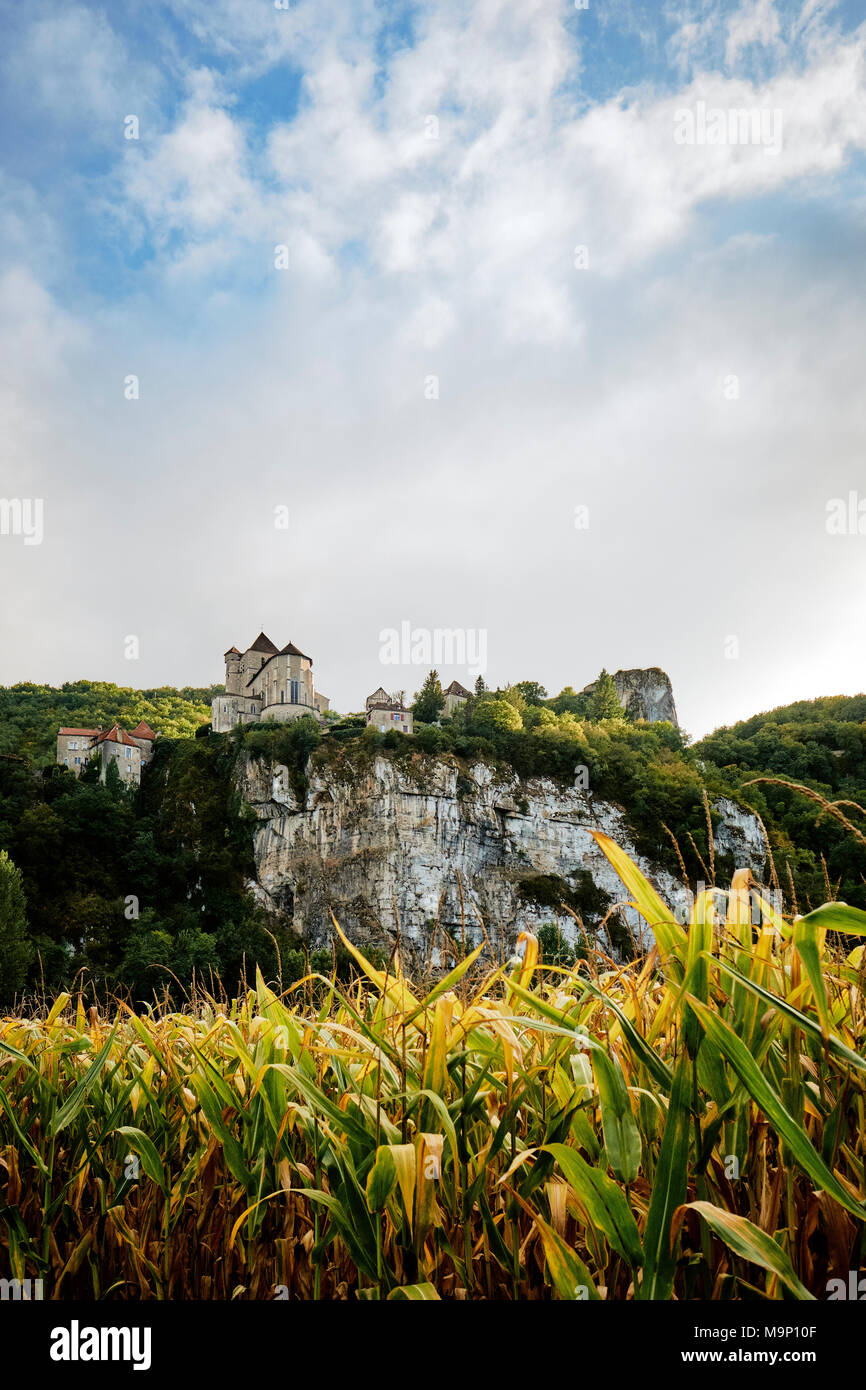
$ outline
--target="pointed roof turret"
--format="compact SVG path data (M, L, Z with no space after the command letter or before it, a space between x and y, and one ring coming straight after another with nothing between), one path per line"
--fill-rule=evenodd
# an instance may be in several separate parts
M312 665L312 659L298 649L293 643L289 642L281 651L279 654L285 654L298 656L309 661Z
M270 655L274 655L278 654L279 650L273 642L261 631L258 636L247 650L259 652Z

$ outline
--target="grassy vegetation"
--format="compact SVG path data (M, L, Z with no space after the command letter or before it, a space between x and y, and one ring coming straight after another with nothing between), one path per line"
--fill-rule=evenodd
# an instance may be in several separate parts
M478 948L441 981L418 986L401 976L398 959L379 969L344 941L360 972L355 983L311 977L284 991L261 980L232 1004L196 993L186 1013L87 1012L63 994L44 1015L0 1020L0 1141L6 1202L0 1234L3 1264L14 1277L43 1277L47 1297L386 1299L810 1299L863 1262L866 1135L863 978L866 913L832 904L792 923L761 901L757 924L746 873L737 876L720 915L710 891L697 898L689 926L681 926L621 849L601 834L597 839L656 938L650 957L619 967L595 950L571 967L544 965L534 937L524 936L522 958L496 966Z

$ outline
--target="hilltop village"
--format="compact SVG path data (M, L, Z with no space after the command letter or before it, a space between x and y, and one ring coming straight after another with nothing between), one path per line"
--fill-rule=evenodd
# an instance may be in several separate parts
M286 721L312 715L324 724L330 700L314 688L313 661L290 642L280 649L261 631L249 648L243 654L234 646L225 653L225 693L214 698L212 705L212 727L214 732L226 732L237 724L268 720ZM413 733L413 713L405 705L402 695L393 695L380 687L365 700L366 723L383 732L393 729L408 734ZM450 715L459 704L470 698L470 692L454 680L446 691L444 713Z
M224 689L211 698L211 731L221 735L240 725L311 718L324 728L329 724L330 699L315 687L312 658L290 641L280 648L262 631L244 651L233 645L223 655L225 670ZM57 733L56 762L77 775L98 757L100 780L104 782L111 766L115 765L123 785L140 783L142 770L152 758L154 740L160 735L143 720L129 732L116 722L107 728L61 727ZM629 717L654 722L666 721L678 726L670 680L662 670L653 667L647 670L619 670L611 677L602 673L611 688L608 698ZM404 692L390 693L380 686L365 698L364 724L382 733L393 731L409 735L414 734L414 711L405 705ZM440 692L440 719L449 720L473 694L456 680ZM577 693L568 688L561 694L574 701L594 694L596 681ZM555 716L544 710L547 720Z
M224 652L225 690L212 699L212 732L225 733L238 725L267 721L288 721L311 716L324 726L330 703L328 697L314 688L313 660L291 642L280 648L262 631L242 653L235 645ZM60 727L57 737L56 762L78 775L97 755L100 760L100 780L104 782L111 764L115 762L123 785L139 784L142 771L151 759L156 732L142 720L131 732L115 724L108 728ZM413 712L405 705L402 693L392 694L380 687L365 699L365 723L383 732L392 730L413 734ZM445 692L444 714L450 716L472 693L454 680Z

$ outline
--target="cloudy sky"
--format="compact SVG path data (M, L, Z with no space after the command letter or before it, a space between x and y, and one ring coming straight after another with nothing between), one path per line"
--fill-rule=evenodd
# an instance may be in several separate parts
M662 665L672 677L682 724L693 736L783 701L866 687L863 595L866 572L864 420L866 33L862 0L587 0L429 0L416 4L331 0L173 0L105 5L3 0L0 316L3 320L1 498L43 501L42 544L29 544L11 518L0 540L0 682L106 679L140 687L220 681L223 651L264 631L313 655L318 685L339 709L357 709L373 687L418 689L424 669L381 664L382 631L395 627L486 634L488 682L537 678L553 693L619 667Z

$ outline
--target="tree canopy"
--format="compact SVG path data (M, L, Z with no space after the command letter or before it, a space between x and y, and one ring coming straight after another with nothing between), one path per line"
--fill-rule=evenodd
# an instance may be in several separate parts
M438 673L435 669L430 671L423 683L420 691L416 693L415 702L413 706L413 712L415 720L425 723L434 723L438 718L445 704L445 697Z
M0 850L0 1002L7 1005L24 984L28 965L33 957L34 949L27 935L26 900L21 872L14 864L5 850Z
M623 718L623 710L618 697L614 681L606 669L602 669L590 698L588 714L591 719L598 721L608 719Z

